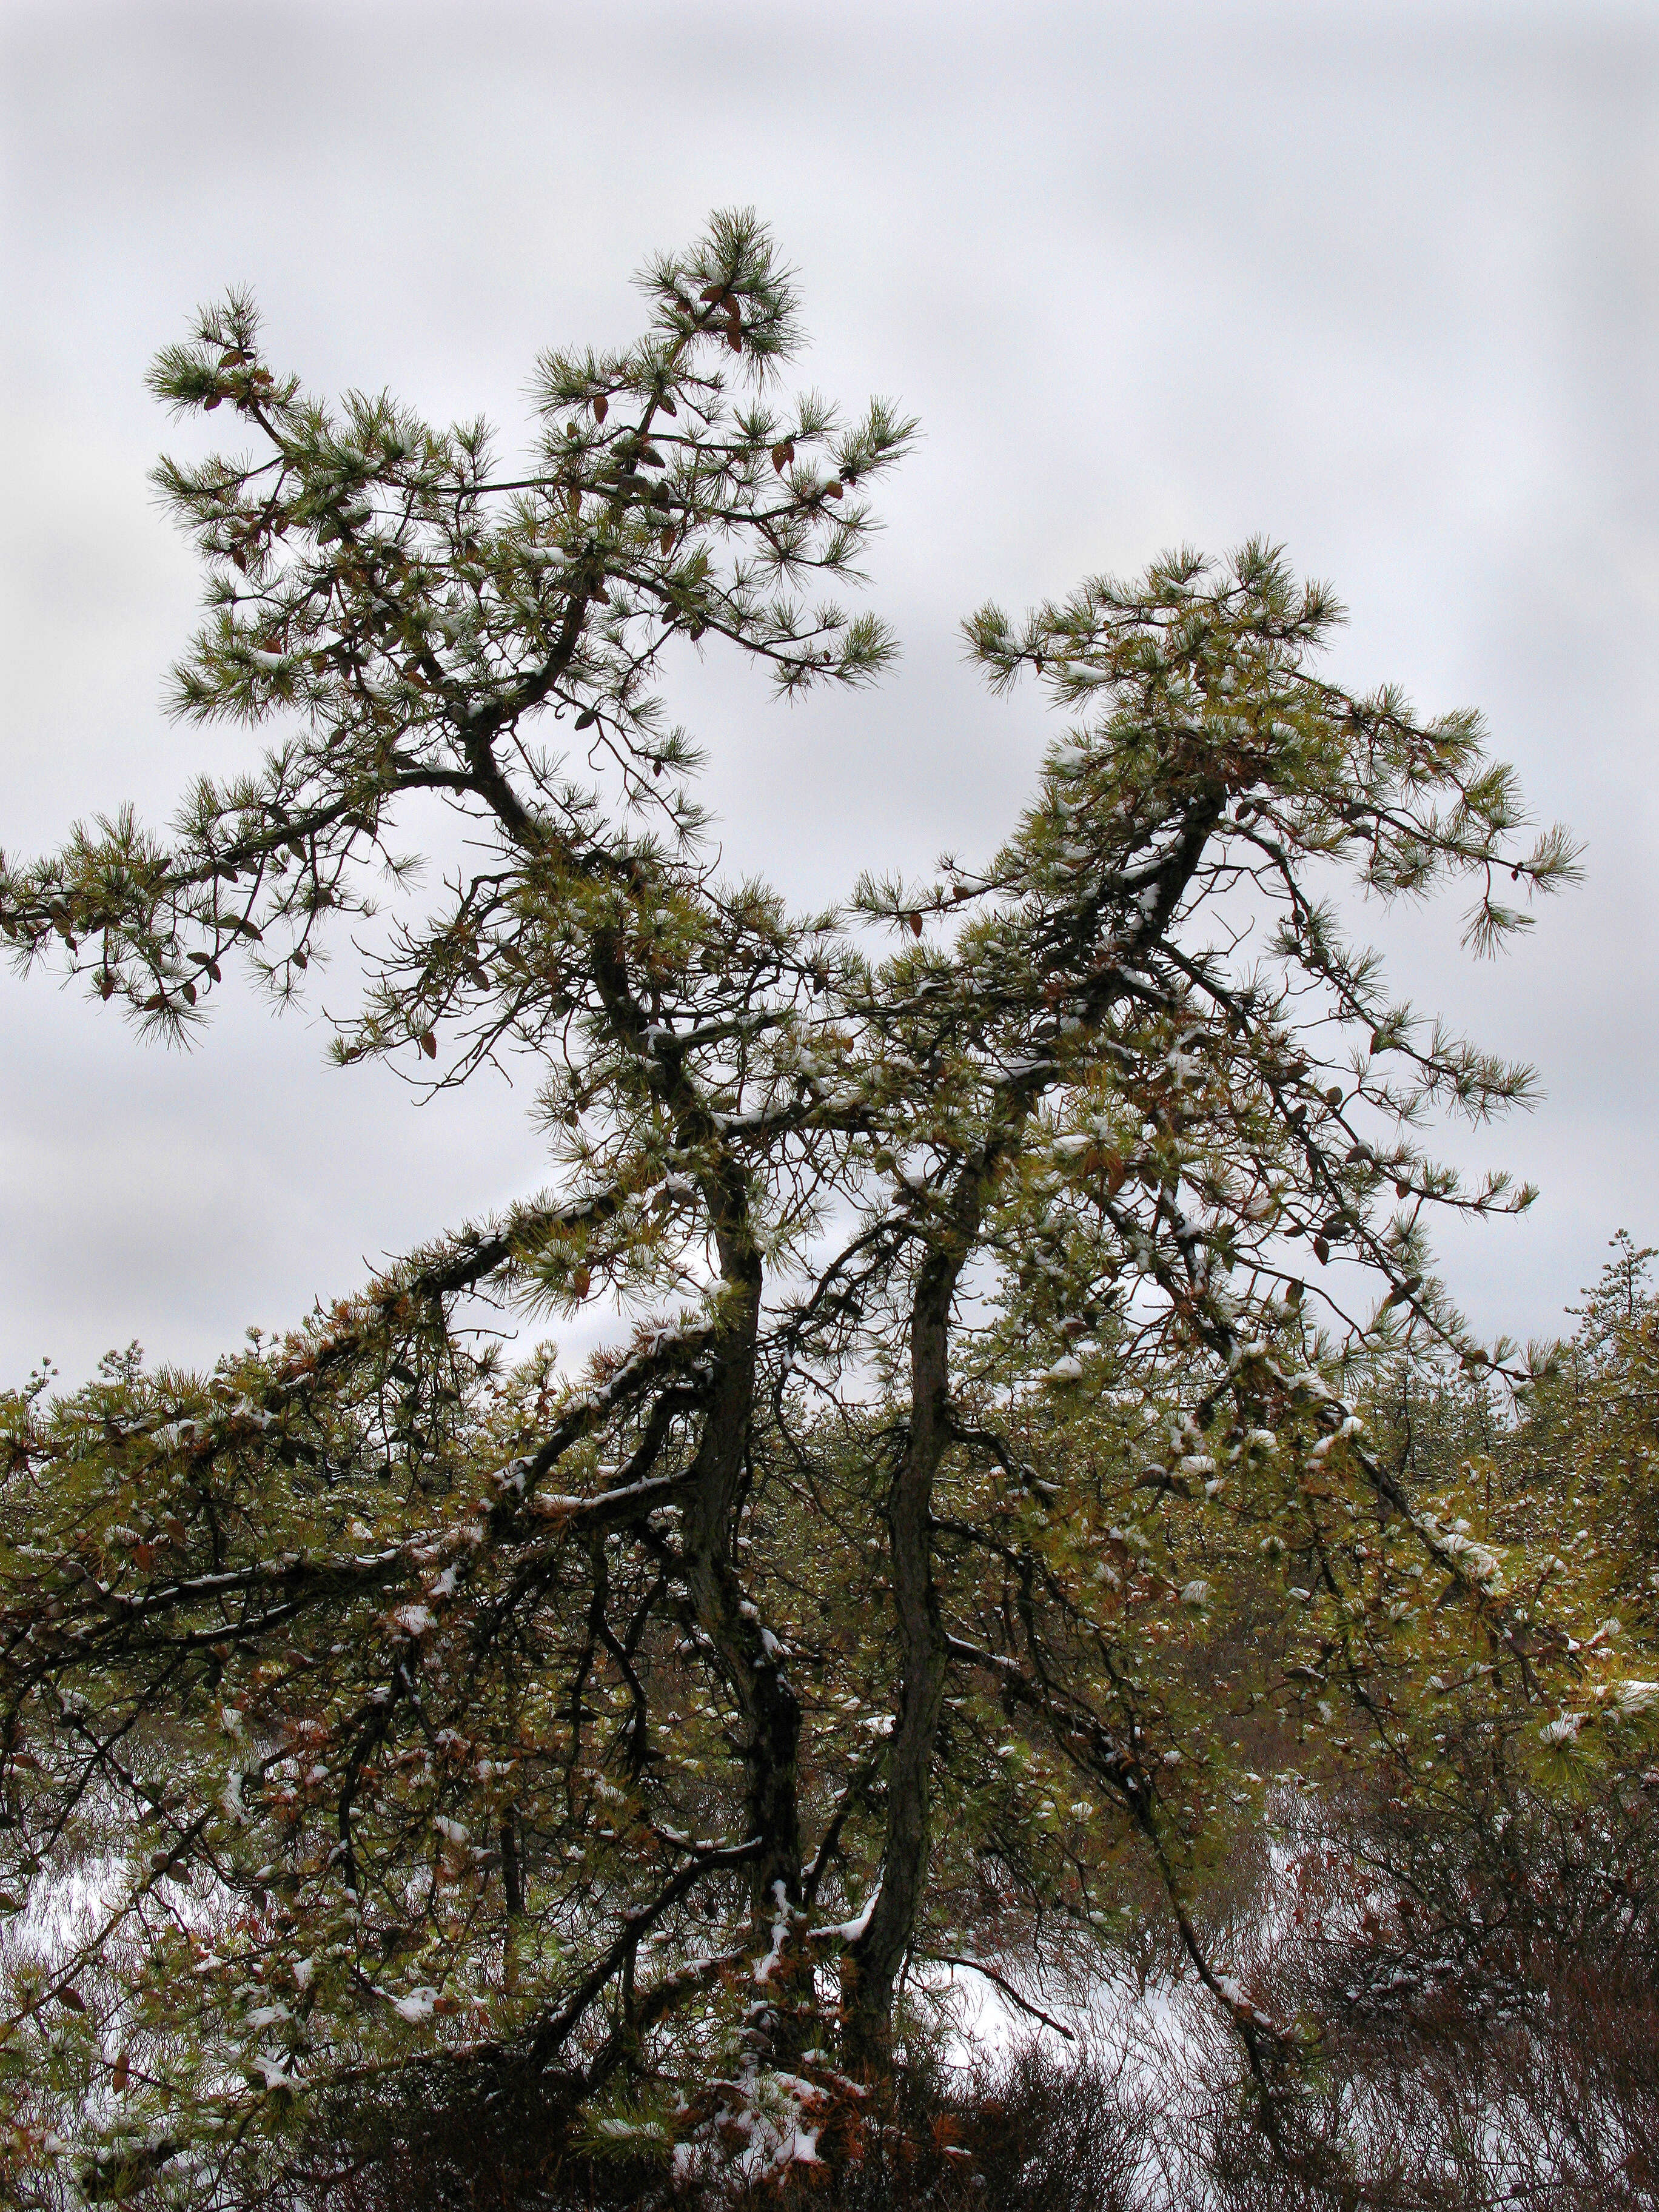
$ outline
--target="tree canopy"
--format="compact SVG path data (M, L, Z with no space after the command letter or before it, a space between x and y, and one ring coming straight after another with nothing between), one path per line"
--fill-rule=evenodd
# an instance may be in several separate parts
M357 2155L379 2113L492 2096L751 2181L830 2149L827 2113L873 2094L945 1970L977 1966L1029 2003L1018 1959L1109 1951L1152 1898L1244 2048L1264 2104L1317 2022L1276 2017L1245 1991L1204 1930L1200 1900L1261 1782L1256 1708L1431 1795L1449 1701L1527 1775L1637 1760L1657 1691L1614 1660L1583 1687L1602 1588L1567 1571L1549 1515L1477 1512L1463 1475L1425 1484L1390 1443L1389 1376L1426 1358L1452 1395L1561 1389L1510 1346L1478 1343L1432 1277L1431 1223L1528 1203L1500 1172L1468 1188L1428 1149L1440 1114L1485 1120L1530 1097L1531 1078L1401 1004L1343 920L1357 903L1461 895L1470 952L1493 952L1575 869L1562 831L1528 838L1517 787L1469 712L1420 717L1397 689L1350 694L1322 671L1338 603L1263 543L1216 562L1184 550L1015 621L988 605L963 636L993 687L1033 686L1058 719L1031 802L1000 849L914 883L869 875L823 914L719 872L696 793L700 753L662 696L679 641L763 664L781 695L878 678L895 643L849 596L911 422L884 401L854 418L784 382L801 341L793 284L753 217L732 215L645 271L646 333L626 351L551 353L537 366L532 449L505 469L482 423L434 429L385 395L319 402L265 357L252 301L233 295L155 365L152 388L185 416L233 409L246 449L156 471L204 561L208 613L172 682L178 715L268 732L259 767L197 780L165 834L114 811L33 863L0 856L0 923L21 967L54 966L167 1040L195 1035L232 960L286 1002L349 940L362 988L333 1026L338 1059L393 1058L434 1087L532 1062L551 1180L507 1214L442 1233L358 1294L190 1376L114 1355L86 1388L53 1399L40 1377L0 1408L0 1721L9 1909L22 1916L82 1884L57 1946L18 1954L0 2069L40 2085L85 2187L232 2201ZM581 1372L511 1349L510 1320L611 1302L615 1340Z

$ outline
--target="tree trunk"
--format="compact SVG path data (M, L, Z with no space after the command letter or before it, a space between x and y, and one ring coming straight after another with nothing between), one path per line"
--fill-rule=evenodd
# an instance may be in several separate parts
M746 1600L733 1563L735 1526L751 1430L763 1270L752 1231L744 1165L719 1142L716 1161L702 1180L721 1275L724 1322L714 1348L715 1372L702 1437L692 1468L693 1487L684 1524L687 1577L696 1615L744 1717L747 1777L747 1837L763 1844L751 1871L751 1914L757 1937L766 1942L781 1905L798 1907L802 1895L797 1763L801 1723L799 1704L781 1670L778 1648ZM680 1141L689 1151L717 1140L716 1123L685 1070L681 1049L671 1038L644 1049L648 1019L629 985L623 938L614 931L595 936L593 971L615 1033L638 1050L653 1072L651 1086L673 1115Z
M850 2066L869 2075L890 2070L892 1994L925 1895L931 1838L931 1765L949 1664L946 1638L932 1572L932 1500L934 1479L949 1438L949 1315L963 1248L952 1244L925 1261L913 1304L911 1342L912 1407L908 1435L888 1504L894 1602L902 1656L902 1696L887 1764L887 1831L879 1876L879 1893L863 1934L848 1949L842 1961L845 2046Z
M801 1722L799 1704L783 1672L778 1647L746 1599L732 1559L732 1540L752 1419L761 1280L759 1260L735 1257L726 1273L729 1323L720 1352L717 1382L694 1466L695 1484L684 1518L684 1541L688 1580L698 1622L711 1644L744 1717L747 1775L746 1838L759 1838L763 1847L751 1866L751 1911L757 1933L769 1930L780 1904L798 1908L801 1894L801 1852L798 1794L798 1758Z
M933 1483L950 1439L949 1337L951 1305L962 1270L976 1244L996 1180L1014 1153L1048 1077L1036 1066L1028 1077L1006 1085L981 1147L963 1165L943 1226L932 1235L913 1300L911 1334L912 1405L906 1447L888 1505L894 1601L902 1658L902 1695L887 1765L887 1828L876 1899L864 1931L842 1955L843 2036L848 2063L856 2070L878 2075L890 2071L892 1995L925 1901L931 1833L931 1768L949 1666L948 1640L931 1571ZM1202 796L1151 887L1155 894L1124 939L1128 957L1162 935L1200 858L1224 796ZM1119 994L1121 969L1114 966L1079 988L1086 1018L1097 1026ZM1106 922L1103 908L1094 910L1066 957L1085 973Z

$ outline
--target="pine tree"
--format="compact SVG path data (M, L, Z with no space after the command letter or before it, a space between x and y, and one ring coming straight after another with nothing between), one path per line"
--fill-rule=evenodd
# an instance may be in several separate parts
M545 359L534 453L503 475L481 424L435 431L384 397L326 408L265 363L252 303L233 296L156 364L155 390L182 411L237 410L254 450L158 474L207 562L209 616L174 678L178 712L272 729L258 774L197 782L165 838L118 812L32 866L0 861L0 923L23 966L56 963L161 1036L193 1034L233 957L287 1000L350 922L390 898L337 1056L398 1056L432 1085L529 1056L556 1179L507 1215L447 1234L336 1308L191 1376L115 1358L85 1390L9 1400L0 1506L5 1835L15 1907L96 1861L99 1904L48 1959L21 1959L3 2065L60 2135L74 2110L98 2187L238 2201L286 2179L301 2193L435 2111L496 2109L756 2177L811 2152L829 2111L890 2073L907 1966L1010 1957L1032 1929L1109 1945L1111 1872L1133 1848L1267 2088L1288 2044L1214 1958L1194 1899L1233 1812L1239 1671L1321 1691L1410 1770L1427 1643L1464 1650L1525 1699L1555 1654L1517 1601L1521 1564L1425 1499L1369 1443L1351 1380L1403 1346L1519 1383L1523 1364L1477 1344L1431 1278L1429 1220L1524 1206L1501 1174L1466 1191L1417 1135L1443 1106L1482 1120L1528 1097L1531 1079L1390 1000L1376 956L1346 943L1333 893L1346 881L1388 901L1472 885L1466 941L1486 953L1528 920L1497 887L1551 890L1574 872L1561 831L1522 846L1519 796L1469 714L1419 720L1397 691L1352 696L1319 672L1337 605L1262 544L1216 565L1186 552L1013 623L987 608L966 635L994 686L1031 675L1070 724L1003 850L920 884L865 880L844 908L801 917L763 883L726 884L708 858L693 744L653 688L678 637L763 662L781 694L878 677L894 648L878 621L798 593L853 583L875 520L866 490L903 453L912 425L882 403L854 423L777 384L799 340L793 286L750 216L647 270L649 330L629 351ZM547 1347L514 1364L476 1324L481 1301L562 1316L605 1294L623 1315L615 1345L573 1378ZM426 903L396 838L411 796L453 809L472 854ZM1413 1565L1437 1577L1427 1628Z

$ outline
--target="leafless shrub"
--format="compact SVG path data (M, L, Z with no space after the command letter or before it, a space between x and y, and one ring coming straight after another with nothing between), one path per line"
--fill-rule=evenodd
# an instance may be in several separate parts
M1548 2212L1600 2212L1659 2203L1659 1820L1640 1798L1537 1803L1505 1791L1489 1747L1451 1746L1461 1787L1437 1806L1357 1791L1331 1802L1304 1799L1289 1825L1290 1859L1257 1916L1248 1986L1252 2001L1285 2025L1318 2024L1310 2045L1287 2047L1267 2084L1250 2081L1224 2033L1202 2027L1188 2040L1186 2153L1222 2212L1299 2212L1299 2207L1376 2207L1376 2212L1463 2212L1470 2207Z

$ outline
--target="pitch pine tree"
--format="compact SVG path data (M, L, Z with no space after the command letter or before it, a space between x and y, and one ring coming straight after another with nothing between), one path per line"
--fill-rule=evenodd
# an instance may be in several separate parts
M1240 1814L1240 1711L1264 1703L1422 1781L1431 1717L1455 1662L1474 1725L1537 1714L1571 1638L1524 1587L1547 1528L1507 1546L1416 1487L1369 1439L1358 1398L1389 1358L1427 1352L1496 1383L1529 1379L1512 1348L1477 1344L1431 1276L1430 1220L1526 1205L1501 1175L1464 1190L1419 1133L1443 1108L1483 1119L1528 1096L1529 1076L1411 1015L1340 927L1343 885L1390 901L1468 885L1471 950L1493 951L1574 868L1559 830L1523 845L1518 794L1468 714L1421 720L1396 691L1349 695L1321 669L1336 603L1261 544L1218 565L1183 552L1129 586L1098 579L1018 626L988 608L966 635L994 686L1033 678L1067 723L1002 850L802 917L771 886L724 882L707 855L694 746L656 688L676 640L763 663L781 693L877 678L894 649L882 624L821 594L850 586L909 422L881 403L852 423L779 386L799 339L793 290L753 218L732 216L645 274L650 325L633 349L544 360L535 450L504 472L481 425L434 430L384 398L325 407L266 362L248 301L215 307L153 376L175 407L236 413L252 450L159 472L207 564L209 617L174 678L179 714L271 731L258 772L195 784L166 836L114 813L37 863L0 862L0 923L23 966L57 963L157 1035L193 1034L233 958L286 1000L379 897L388 901L337 1054L398 1056L434 1085L510 1058L536 1063L552 1188L437 1239L356 1296L194 1376L116 1358L81 1392L11 1396L0 1503L4 1837L16 1910L96 1862L96 1898L52 1950L17 1954L1 2063L33 2113L15 2158L72 2138L100 2189L239 2201L281 2184L301 2196L444 2111L508 2111L753 2180L804 2155L893 2060L937 1970L969 1959L1017 1985L1047 1941L1109 1951L1127 1851L1274 2100L1295 2041L1231 1978L1202 1921L1205 1871ZM546 1348L514 1364L477 1322L490 1304L558 1316L605 1295L619 1313L613 1346L576 1376ZM1532 1757L1636 1755L1644 1686L1626 1673ZM436 797L469 829L471 858L427 896L396 853L401 811Z

